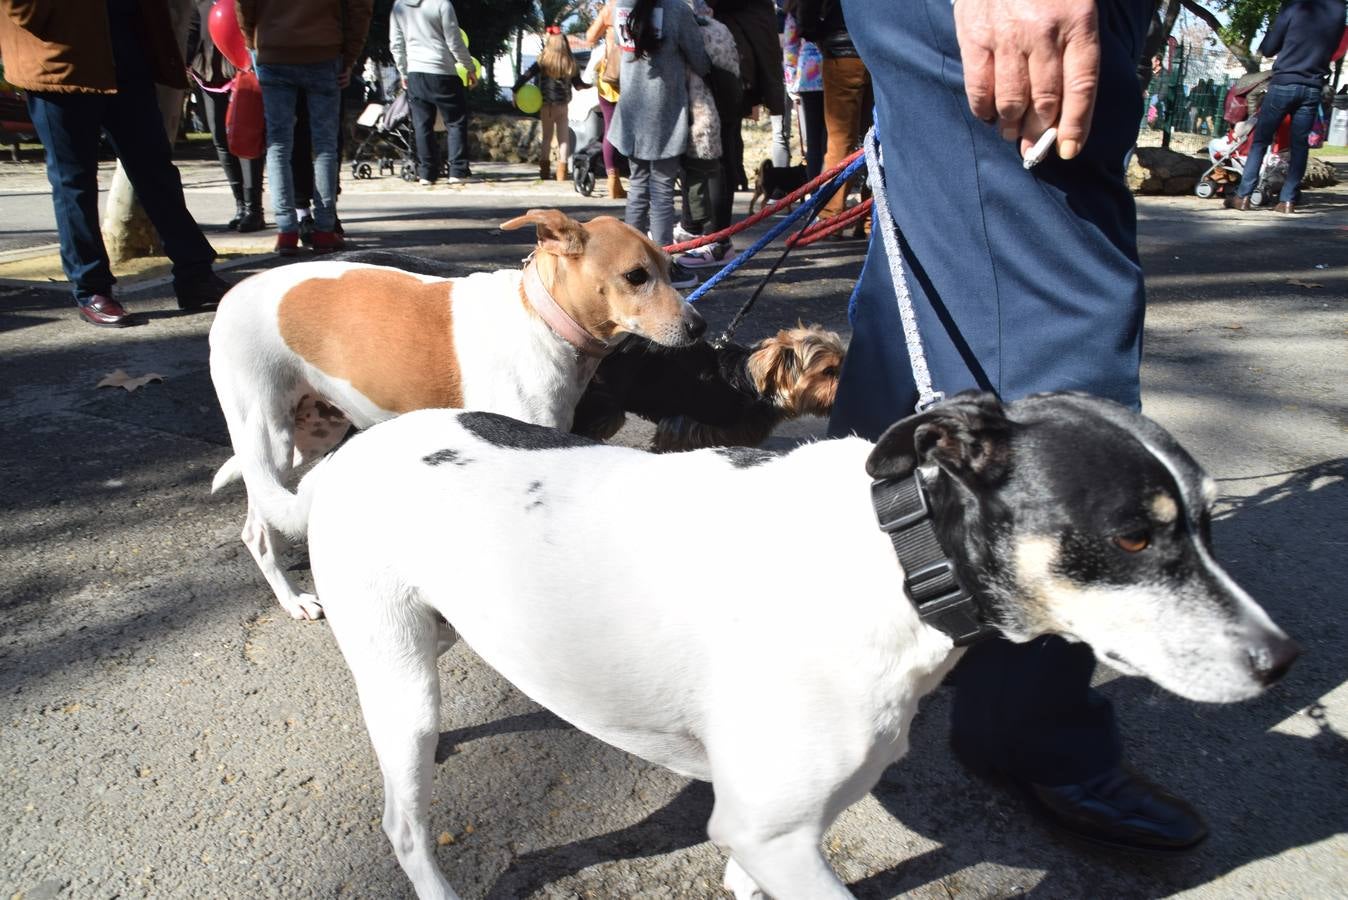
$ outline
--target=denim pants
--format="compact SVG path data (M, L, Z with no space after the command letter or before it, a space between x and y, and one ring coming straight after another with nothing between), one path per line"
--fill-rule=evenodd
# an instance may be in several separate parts
M278 232L291 233L298 231L291 166L298 91L302 89L307 107L313 151L314 192L313 203L314 226L317 231L334 231L336 222L335 204L338 168L337 139L340 126L340 90L337 80L342 66L339 59L326 62L306 64L257 64L256 71L263 95L267 140L267 178L270 183Z
M847 21L868 23L851 33L875 89L876 119L886 155L885 188L899 232L903 261L935 387L950 394L972 387L995 391L1008 401L1042 390L1085 390L1137 409L1144 293L1136 246L1136 212L1122 169L1142 114L1142 99L1135 72L1150 5L1136 0L1101 0L1099 91L1089 139L1079 157L1067 162L1052 156L1031 171L1024 170L1016 147L1000 139L994 126L978 121L968 107L950 0L911 0L900 17L889 0L843 0ZM1100 774L1117 764L1122 752L1111 705L1089 685L1095 660L1089 647L1049 635L1022 645L995 638L971 646L954 672L953 739L962 757L974 765L1042 784L1069 784ZM891 423L913 413L917 398L883 243L876 227L856 294L854 333L841 376L829 432L875 438ZM939 186L940 204L931 204L933 186ZM826 106L830 72L825 60Z
M1260 107L1252 144L1237 192L1237 196L1248 197L1259 184L1261 167L1268 148L1284 117L1291 114L1290 157L1286 179L1280 191L1279 199L1283 202L1296 202L1299 198L1299 187L1307 166L1309 153L1308 138L1314 122L1316 112L1322 101L1322 90L1317 87L1295 84L1280 84L1270 86Z
M97 294L110 295L114 281L99 224L97 177L100 133L105 133L172 262L175 282L186 282L209 275L216 254L185 205L180 174L173 164L154 85L147 77L118 82L116 94L27 92L27 104L34 127L44 148L58 231L62 265L77 300L86 300Z
M471 175L468 157L468 106L466 90L462 81L457 75L412 72L407 75L407 89L415 136L420 178L436 181L440 173L439 149L434 131L435 116L438 109L445 125L449 176L463 178Z
M629 183L625 222L643 233L649 232L656 244L662 247L673 243L674 207L674 185L680 171L680 158L674 157L660 160L629 159L631 173Z

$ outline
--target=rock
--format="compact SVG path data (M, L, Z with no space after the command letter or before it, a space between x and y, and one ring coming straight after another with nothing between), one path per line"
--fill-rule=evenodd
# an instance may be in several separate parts
M1339 182L1334 166L1322 159L1312 156L1308 161L1307 169L1302 181L1302 188L1313 188L1333 186Z
M538 162L541 144L539 119L533 117L504 115L485 115L475 114L470 117L469 126L470 158L502 162Z
M1126 176L1129 186L1135 193L1148 194L1182 195L1192 193L1199 179L1210 163L1205 157L1189 155L1157 147L1139 147L1131 158Z

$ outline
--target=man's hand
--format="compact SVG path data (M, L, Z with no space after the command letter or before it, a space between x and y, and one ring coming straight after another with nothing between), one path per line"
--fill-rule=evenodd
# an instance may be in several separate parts
M344 89L349 86L351 79L351 67L346 67L339 73L337 81L339 88Z
M470 89L476 86L478 79L475 69L467 70L467 87Z
M1049 128L1056 125L1058 155L1065 160L1076 156L1087 138L1098 84L1099 36L1095 0L958 0L954 6L955 27L963 64L966 91L971 110L979 119L996 123L1002 137L1010 141L1020 139L1022 154Z

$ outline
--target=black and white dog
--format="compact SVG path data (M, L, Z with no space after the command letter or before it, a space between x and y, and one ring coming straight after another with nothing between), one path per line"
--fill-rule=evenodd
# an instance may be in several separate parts
M1197 701L1226 702L1252 698L1287 671L1297 647L1213 559L1208 530L1215 485L1164 429L1120 406L1081 394L1035 396L1003 407L990 396L962 396L892 426L875 445L855 437L810 444L778 457L758 450L709 450L659 455L610 446L487 413L440 410L409 413L354 438L304 480L300 496L311 504L309 540L313 571L333 631L352 671L386 787L383 826L420 898L456 897L437 865L429 809L440 700L436 655L459 636L522 691L580 728L622 749L716 786L709 836L729 853L724 883L740 900L850 897L820 851L821 836L841 811L867 794L885 767L904 754L917 701L936 686L960 655L949 636L917 615L890 537L878 528L872 483L907 478L922 467L938 532L962 580L979 598L986 620L1014 642L1051 632L1089 643L1116 667ZM707 495L734 514L707 516ZM786 556L791 565L746 565Z
M578 404L572 432L599 440L609 440L622 426L628 412L658 424L653 449L659 452L717 446L753 447L761 444L781 421L806 415L827 416L833 407L845 350L840 336L817 325L797 325L749 346L731 343L719 348L703 340L681 348L665 348L640 338L631 338L603 360Z

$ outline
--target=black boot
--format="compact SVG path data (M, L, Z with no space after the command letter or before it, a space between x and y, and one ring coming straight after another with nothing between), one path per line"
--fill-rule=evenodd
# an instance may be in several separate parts
M262 192L260 188L247 190L243 206L243 212L236 229L242 233L256 232L266 227L262 210Z
M236 210L234 216L227 222L227 228L232 231L240 230L240 223L244 220L246 213L244 196L241 184L230 184L231 188L235 198L236 206Z
M243 182L241 166L239 160L226 152L217 150L218 155L236 203L236 209L234 217L227 224L227 228L232 231L237 230L240 222L244 218L245 208Z

